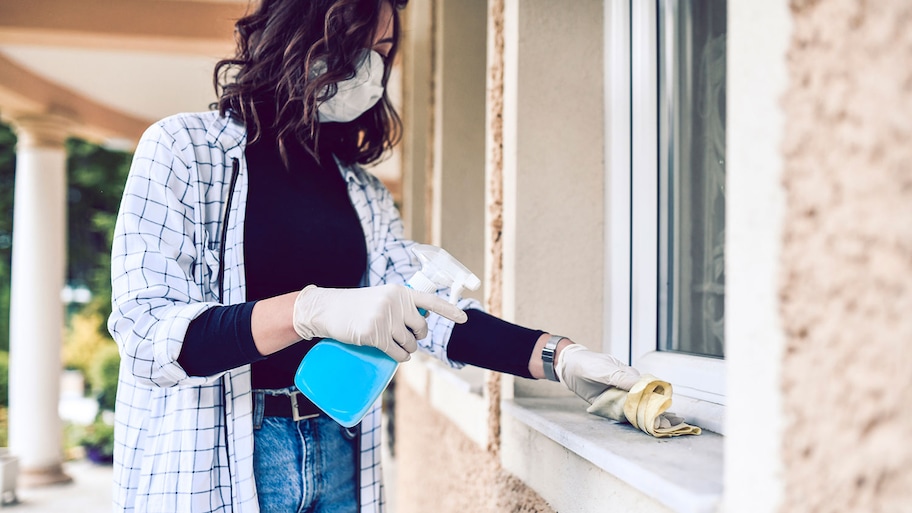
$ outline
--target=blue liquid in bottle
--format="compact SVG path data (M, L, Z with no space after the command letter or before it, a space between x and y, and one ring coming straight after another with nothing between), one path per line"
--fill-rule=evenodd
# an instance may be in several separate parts
M398 363L380 350L373 347L355 346L330 339L323 339L310 350L297 369L294 380L296 386L305 396L339 424L346 427L353 427L361 421L388 385L398 367Z
M331 418L344 427L352 427L360 422L390 383L398 367L399 363L375 347L349 345L332 339L323 339L313 347L299 365L294 378L295 385L305 396ZM426 315L426 310L419 308L420 315Z

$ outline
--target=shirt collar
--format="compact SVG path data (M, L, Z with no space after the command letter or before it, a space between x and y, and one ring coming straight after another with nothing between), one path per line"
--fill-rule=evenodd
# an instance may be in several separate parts
M246 130L243 124L229 116L222 116L213 110L214 119L207 132L207 141L227 152L239 147L243 147L246 142ZM338 157L334 157L342 175L346 182L353 182L360 186L365 184L364 172L359 166L344 164Z
M243 147L246 142L246 131L243 125L230 116L222 116L216 111L212 111L215 118L209 126L206 137L209 143L221 148L227 152L239 147Z
M363 185L365 180L363 175L364 171L358 165L347 165L340 161L338 157L334 157L339 167L340 171L346 182L353 182L359 185Z

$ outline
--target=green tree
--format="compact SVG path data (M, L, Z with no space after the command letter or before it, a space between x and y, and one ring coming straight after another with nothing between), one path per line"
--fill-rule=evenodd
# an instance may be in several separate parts
M110 312L110 257L114 226L132 156L128 153L113 151L80 140L72 139L67 142L68 206L68 242L67 283L86 286L92 293L93 308L105 320Z
M9 351L9 318L11 267L12 230L13 218L13 195L15 160L15 149L16 137L10 128L6 125L0 124L0 350Z

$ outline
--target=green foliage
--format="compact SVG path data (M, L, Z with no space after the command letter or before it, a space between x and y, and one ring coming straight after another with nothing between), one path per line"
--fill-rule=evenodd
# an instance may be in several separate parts
M87 307L73 314L70 318L69 328L63 347L63 361L66 368L79 370L88 380L94 362L106 346L115 346L114 341L103 331L104 321L102 314L92 307Z
M107 345L100 350L92 364L89 375L89 381L93 391L96 395L98 399L101 410L114 410L119 373L120 358L117 346L113 343Z
M91 391L98 398L101 409L114 410L120 359L117 346L105 329L105 317L100 313L98 305L93 303L74 313L70 318L70 325L63 349L63 361L66 368L80 370L85 377Z
M0 407L0 447L8 447L8 407Z
M132 156L127 153L111 151L83 141L72 139L67 142L68 168L68 240L67 283L86 285L93 294L93 306L105 320L110 313L110 257L114 226Z
M89 449L97 449L101 456L108 457L113 456L114 444L114 427L106 421L103 415L99 415L93 423L85 426L73 426L74 431L73 435L77 444Z
M9 361L9 353L5 351L0 351L0 407L7 407L9 402L8 397L8 387L9 379L8 381Z
M8 126L0 124L0 350L9 350L9 318L11 267L12 230L13 218L13 192L15 161L15 151L16 137Z

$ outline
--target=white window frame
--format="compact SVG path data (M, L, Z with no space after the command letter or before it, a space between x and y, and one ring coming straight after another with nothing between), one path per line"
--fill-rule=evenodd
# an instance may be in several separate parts
M658 130L658 4L664 0L606 0L605 78L606 90L607 201L606 244L607 265L606 302L606 350L634 366L642 372L653 374L673 384L674 394L672 410L701 427L720 433L724 433L725 363L722 359L657 350L658 337L659 265L658 259L659 171L660 145Z

